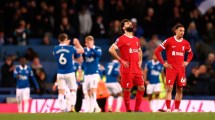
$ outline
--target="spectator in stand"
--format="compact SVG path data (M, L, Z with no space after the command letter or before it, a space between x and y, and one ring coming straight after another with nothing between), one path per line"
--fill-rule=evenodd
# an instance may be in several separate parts
M81 10L82 11L80 11L78 16L79 16L80 29L80 33L82 37L83 37L88 34L90 34L92 27L92 21L91 14L89 10L86 5L82 5Z
M149 46L149 54L148 59L152 59L152 58L154 51L162 42L163 41L159 40L158 36L155 34L153 35L152 36L152 37L148 44Z
M32 62L34 59L34 58L38 57L38 55L32 48L28 48L26 52L25 57L27 60Z
M195 91L195 86L197 81L198 73L198 66L194 67L193 67L191 71L191 73L192 74L188 75L187 80L187 87L184 89L186 89L185 92L186 90L185 94L190 95L194 95Z
M117 38L121 35L120 25L120 21L119 20L115 20L110 23L110 28L108 34L108 35L111 39L110 44L114 43Z
M205 33L202 37L204 42L208 44L209 45L215 45L215 30L214 26L212 22L208 22L206 25L206 29Z
M45 34L45 36L44 36L42 41L42 45L51 45L51 36L49 34Z
M99 16L96 17L96 20L94 24L93 23L93 27L92 31L93 35L97 38L102 38L106 37L106 32L105 25L103 21L103 17L99 15Z
M7 56L5 60L5 62L1 67L1 82L0 86L3 87L15 87L15 80L13 76L14 65L13 64L12 56Z
M138 37L138 38L143 37L144 32L143 28L139 25L137 19L136 18L132 18L131 21L133 25L134 29L134 35Z
M26 22L23 20L22 19L19 23L18 29L17 27L14 32L14 36L15 44L19 45L23 45L23 46L27 45L27 42L29 41L27 41L30 34L30 24L27 24L26 26Z
M63 17L61 21L61 23L59 27L57 29L57 35L61 33L65 33L69 35L70 36L74 36L75 35L75 31L71 24L70 25L68 17Z
M43 66L42 66L38 57L36 57L33 59L32 66L32 70L37 81L39 85L40 90L40 94L42 94L46 93L45 83L47 78L47 76L45 70L43 68Z
M206 65L205 66L204 64L200 66L197 72L197 79L195 87L195 94L198 95L209 95L209 85L210 81L211 77L210 79L210 74L208 73Z
M151 38L154 33L155 35L156 30L155 32L156 29L154 15L154 9L151 7L150 6L147 10L147 14L144 18L143 23L143 28L145 31L144 36L146 39L150 39Z
M4 32L2 31L0 31L0 46L4 44L5 44Z
M209 73L212 78L215 78L215 54L213 53L209 53L207 58L205 62L205 64L207 68L208 73Z

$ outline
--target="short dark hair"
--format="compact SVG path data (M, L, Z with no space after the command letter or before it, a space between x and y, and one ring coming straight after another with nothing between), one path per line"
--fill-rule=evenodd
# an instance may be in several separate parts
M61 43L62 42L67 39L68 39L68 35L64 33L60 33L62 34L59 34L58 39Z
M123 19L121 22L121 30L124 34L123 26L124 28L125 22L129 22L131 21L127 19Z
M174 27L174 30L176 30L180 27L186 28L183 26L185 25L183 25L179 23L180 24L176 24Z

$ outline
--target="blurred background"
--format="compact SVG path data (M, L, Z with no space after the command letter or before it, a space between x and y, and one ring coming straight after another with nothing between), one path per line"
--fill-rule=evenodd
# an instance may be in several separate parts
M0 89L0 103L13 102L11 98L15 97L15 81L13 77L13 73L14 65L18 65L18 58L24 55L28 61L28 65L32 66L37 79L40 85L40 94L36 94L33 87L31 91L33 98L56 98L56 91L51 90L54 83L57 67L54 57L52 54L53 46L58 44L57 37L59 33L67 33L72 40L76 36L84 46L84 37L90 34L95 37L95 44L101 47L103 52L101 60L101 66L112 60L108 50L111 44L121 35L120 26L120 21L125 18L130 19L134 26L134 33L140 40L143 53L143 68L145 62L151 59L154 50L160 43L173 34L173 26L178 23L182 23L186 30L184 38L190 42L194 54L194 58L187 68L187 86L184 91L185 99L202 99L215 100L215 40L215 0L0 0L0 64L1 68Z

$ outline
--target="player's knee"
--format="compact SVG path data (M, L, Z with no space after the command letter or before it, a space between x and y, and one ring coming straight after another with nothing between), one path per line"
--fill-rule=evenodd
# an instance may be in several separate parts
M172 92L173 88L171 86L167 86L166 89L166 91L167 93Z

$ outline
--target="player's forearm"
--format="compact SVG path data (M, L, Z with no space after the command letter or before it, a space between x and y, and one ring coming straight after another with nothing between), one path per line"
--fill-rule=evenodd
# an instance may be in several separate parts
M115 58L120 61L121 61L121 59L117 53L116 50L113 46L113 44L109 49L110 54Z
M84 52L84 51L83 47L79 44L75 45L78 55L79 54L85 53Z
M141 63L142 65L142 56L143 56L141 48L139 48L139 53L138 51L139 59L139 60Z
M192 59L193 57L193 52L191 50L189 53L188 51L188 56L186 61L189 63Z
M164 64L164 61L161 55L161 53L163 50L163 48L159 46L159 47L156 48L154 52L154 53L161 64Z
M94 55L99 56L103 55L102 54L101 50L92 49L92 50L94 54Z

